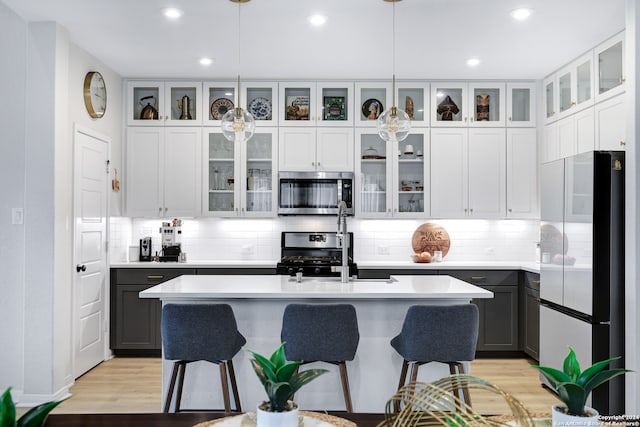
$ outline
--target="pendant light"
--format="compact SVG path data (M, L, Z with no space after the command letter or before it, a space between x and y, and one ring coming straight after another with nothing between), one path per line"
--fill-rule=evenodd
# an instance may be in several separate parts
M255 120L251 113L241 107L240 63L240 36L241 32L240 7L240 3L246 3L251 0L229 0L238 4L238 70L235 108L226 112L221 121L221 126L223 134L229 141L241 142L249 140L252 136L255 130Z
M402 0L383 0L386 2L391 2L393 6L393 29L392 65L393 69L392 86L392 106L377 118L377 129L381 138L386 141L394 141L399 142L405 139L409 134L411 127L411 122L407 113L396 106L395 65L395 3Z

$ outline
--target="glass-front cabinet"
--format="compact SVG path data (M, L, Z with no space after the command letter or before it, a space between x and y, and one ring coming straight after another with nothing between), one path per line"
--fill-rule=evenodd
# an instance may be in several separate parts
M535 116L536 106L535 83L518 82L507 83L506 89L507 95L507 121L506 123L508 127L536 127L536 114Z
M205 215L227 217L270 217L275 215L276 197L275 193L277 174L276 170L277 130L273 128L258 128L251 139L240 144L236 144L226 139L218 128L206 128L204 134L204 156L206 160L203 187L205 189L203 210Z
M396 95L397 107L405 111L411 120L412 127L425 127L429 126L429 84L418 82L396 82Z
M559 115L558 118L563 118L570 114L583 110L583 109L593 105L593 53L589 52L574 61L556 73L558 90L557 97L557 103Z
M222 118L227 112L235 108L237 85L235 82L210 82L208 81L203 83L202 110L203 120L203 124L209 126L220 126Z
M178 126L196 126L202 124L201 110L200 106L202 91L202 83L189 81L172 82L150 81L128 81L127 86L127 124L131 126L161 126L165 125Z
M624 33L620 33L597 47L594 52L596 67L596 101L600 101L618 94L624 92L625 88L624 81L625 83L624 69L625 65L624 50Z
M554 122L558 117L556 113L557 112L556 85L556 73L547 77L543 80L544 110L544 118L546 123Z
M256 122L256 127L278 126L278 83L266 81L241 81L241 94L240 105L252 114Z
M336 127L353 126L353 115L352 111L353 97L353 82L279 82L279 96L280 110L279 115L279 126L296 127L303 126Z
M429 180L428 161L429 155L428 130L415 130L401 143L384 142L374 130L364 129L356 129L356 136L356 203L357 215L363 218L422 217L429 213Z
M482 82L472 83L439 82L431 84L431 97L432 101L431 114L431 127L458 127L462 126L483 127L498 127L505 126L505 83Z
M369 82L355 82L355 104L354 108L355 124L356 127L376 127L376 122L378 117L391 106L391 81L386 82L380 81L373 81Z

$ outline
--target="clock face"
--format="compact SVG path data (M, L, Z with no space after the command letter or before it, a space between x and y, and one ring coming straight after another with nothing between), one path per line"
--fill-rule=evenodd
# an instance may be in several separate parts
M84 84L84 99L86 108L90 116L94 118L101 118L106 111L107 99L106 85L102 76L99 72L90 72L86 74Z

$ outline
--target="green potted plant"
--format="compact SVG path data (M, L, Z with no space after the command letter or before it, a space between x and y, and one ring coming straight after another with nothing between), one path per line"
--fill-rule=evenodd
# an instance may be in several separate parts
M41 427L43 424L50 411L64 400L48 402L32 408L23 415L16 421L16 409L10 392L11 390L10 386L2 395L0 398L0 427Z
M257 405L257 425L261 427L280 426L285 427L289 426L298 427L298 407L291 399L298 389L328 371L324 369L311 369L296 373L297 368L304 362L300 361L286 362L284 351L284 341L275 352L268 358L249 350L253 357L251 364L266 392L269 400Z
M598 413L594 408L586 406L586 401L593 389L617 376L629 371L623 368L604 370L608 364L621 358L619 356L598 362L582 371L573 349L569 346L569 352L564 360L562 371L551 367L543 366L531 366L541 372L558 394L559 398L564 404L552 405L552 415L553 425L570 422L566 425L597 425Z

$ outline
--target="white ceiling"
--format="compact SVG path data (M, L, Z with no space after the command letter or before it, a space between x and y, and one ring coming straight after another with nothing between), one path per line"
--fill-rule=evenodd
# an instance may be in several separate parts
M254 0L240 6L242 33L238 42L238 5L225 0L0 0L28 21L56 21L69 31L72 41L89 52L124 77L200 78L209 79L234 77L238 72L237 50L241 48L241 74L243 78L342 78L346 79L389 78L392 72L392 3L381 0ZM523 79L540 78L624 28L624 0L404 0L396 4L396 78L445 79ZM521 6L533 8L533 15L525 23L511 19L510 11ZM169 5L185 10L180 21L169 21L159 12ZM322 29L312 28L306 18L317 11L329 17ZM472 56L480 58L482 63L472 70L464 62ZM202 67L197 61L204 56L215 58L210 67Z

